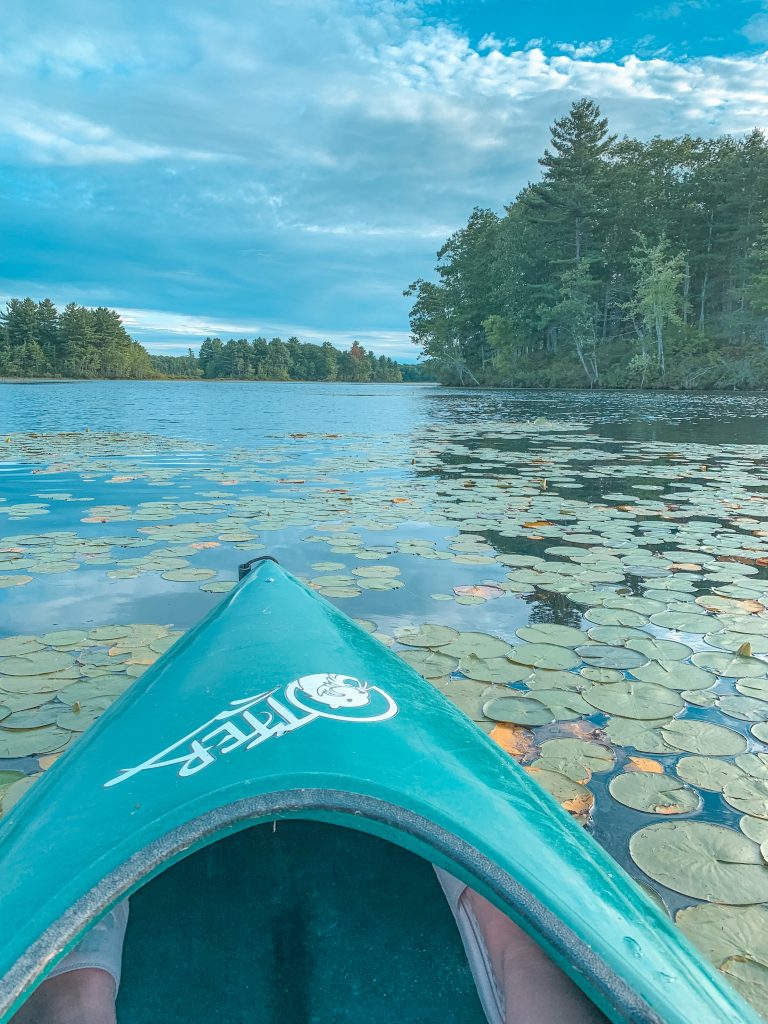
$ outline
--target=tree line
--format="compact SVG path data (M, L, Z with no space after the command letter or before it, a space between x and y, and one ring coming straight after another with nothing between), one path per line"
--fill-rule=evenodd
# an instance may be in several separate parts
M582 98L551 128L551 143L539 161L542 177L522 190L501 215L476 207L465 226L454 233L437 252L436 281L418 279L404 291L414 300L410 316L412 336L442 382L469 386L726 388L768 387L768 141L758 129L744 137L617 139L595 103Z
M156 376L149 353L128 335L117 312L103 307L92 309L70 303L60 312L49 298L36 303L32 298L13 299L7 303L6 310L0 314L0 377L29 377L60 376L76 378L141 378Z
M0 377L137 378L175 377L183 378L373 382L390 383L431 379L424 366L401 364L386 356L377 356L354 341L349 350L341 351L328 342L320 344L304 343L294 336L284 342L279 338L254 340L206 338L197 356L190 348L186 356L154 356L128 335L117 312L103 307L92 309L69 303L60 313L49 298L38 302L28 299L11 299L0 316Z

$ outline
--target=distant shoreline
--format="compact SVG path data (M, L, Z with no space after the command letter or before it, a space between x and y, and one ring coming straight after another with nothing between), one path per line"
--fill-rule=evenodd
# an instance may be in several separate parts
M103 377L76 378L46 377L0 377L0 384L66 384L99 382L122 383L161 383L176 382L210 384L215 383L284 384L313 384L320 385L347 384L357 386L421 386L426 385L439 386L437 381L356 381L334 380L279 380L244 378L163 377L129 378Z
M226 384L245 383L258 385L263 384L278 384L349 385L357 387L389 387L393 386L414 387L439 387L467 392L491 391L502 392L506 391L547 393L552 392L567 392L585 394L641 394L645 395L662 394L766 394L768 388L711 387L707 388L609 387L548 386L544 387L504 385L465 386L452 384L442 384L437 381L407 381L393 382L371 381L315 380L274 380L247 378L154 377L150 378L116 378L110 377L94 378L34 378L22 377L16 378L0 377L0 385L17 384L31 385L50 384L68 384L101 382L120 383L175 383Z

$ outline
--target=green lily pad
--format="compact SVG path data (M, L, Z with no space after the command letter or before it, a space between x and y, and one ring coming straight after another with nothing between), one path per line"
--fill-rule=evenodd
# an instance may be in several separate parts
M615 716L643 720L657 720L671 716L683 709L684 703L677 694L665 687L647 683L625 680L619 683L607 684L598 684L585 691L583 695L586 702L599 710Z
M678 911L675 921L685 935L728 979L734 986L759 1012L768 1002L768 907L759 905L739 907L703 904Z
M768 701L739 694L727 694L720 697L717 702L718 709L724 714L738 720L753 722L768 722Z
M427 649L417 649L398 652L401 658L405 661L420 674L429 680L449 675L458 668L458 659L440 652Z
M751 729L752 735L761 742L768 745L768 723L759 723L752 726Z
M745 815L740 819L739 826L742 832L755 842L761 844L768 842L768 820Z
M24 574L17 575L0 575L0 589L22 586L31 583L34 577ZM74 563L74 568L79 568L78 564ZM37 570L40 571L39 565Z
M106 626L97 627L89 631L88 638L98 642L106 643L123 638L129 635L131 631L130 627L118 625L104 625Z
M559 688L549 690L539 689L533 690L533 696L548 707L556 721L571 721L586 715L593 713L593 709L586 703L580 693Z
M571 627L554 624L536 624L518 629L517 634L522 640L534 644L551 644L568 648L572 648L584 642L586 638L582 631Z
M60 727L75 732L82 732L90 726L116 698L110 696L90 699L74 706L59 709L55 723Z
M607 738L613 743L619 746L632 748L641 753L664 754L677 753L678 749L669 745L664 739L661 727L668 724L669 719L653 720L637 720L618 717L612 717L607 723L604 730Z
M707 689L713 686L717 680L715 676L693 665L677 662L661 662L651 661L644 665L631 669L631 674L641 681L661 685L674 690L692 690Z
M692 652L691 648L678 642L653 638L641 639L630 638L626 643L627 648L637 651L644 655L647 659L666 662L673 661L682 661L689 657Z
M549 770L543 770L532 767L528 770L529 776L533 779L562 805L575 804L578 808L587 810L593 805L593 798L589 789L584 785L569 778L560 772Z
M77 681L59 691L57 695L58 700L68 705L78 703L83 704L95 699L106 696L114 697L120 694L131 684L132 680L128 673L121 675L103 676ZM143 671L145 666L130 666Z
M696 754L716 756L728 756L744 752L747 747L746 739L737 732L712 723L695 719L675 719L662 728L662 735L669 745L679 750Z
M609 791L616 800L624 805L640 811L665 815L691 813L700 807L700 799L697 793L682 782L664 773L638 772L625 772L614 777L609 784Z
M76 647L84 643L87 639L87 635L85 631L73 629L62 630L46 633L40 639L44 644L52 646Z
M57 710L54 705L50 704L46 706L16 712L4 718L0 726L4 730L27 730L36 729L54 724L57 716Z
M641 630L633 627L619 626L593 626L588 631L588 638L595 642L608 645L622 646L630 639L634 638L639 639L649 639L648 634Z
M739 905L759 903L768 900L768 871L757 846L739 832L721 826L692 821L660 823L646 826L630 838L630 854L639 868L656 881L683 895L712 902Z
M443 647L459 636L458 631L446 626L435 624L424 624L420 626L406 626L395 629L395 637L400 643L408 646L429 648L434 647Z
M72 733L52 725L41 728L11 732L3 732L0 736L0 757L7 758L16 758L54 752L63 748L71 739Z
M666 611L656 613L650 618L651 623L669 629L685 633L698 634L704 634L713 628L713 616L693 611Z
M736 690L743 695L763 700L768 700L768 678L762 677L754 677L752 678L737 679L735 685Z
M588 666L579 670L579 675L585 679L594 682L603 684L608 683L621 682L625 678L622 672L616 669Z
M531 691L559 689L574 691L581 691L585 685L579 675L566 671L539 669L532 670L524 665L523 667L527 673L521 679Z
M0 657L14 656L19 655L24 656L43 649L44 645L37 637L29 635L18 635L0 638Z
M506 684L520 681L526 677L530 671L528 667L512 663L506 658L483 659L469 653L459 662L459 670L466 676L476 680L500 684Z
M552 644L538 643L524 643L515 647L509 652L508 657L516 663L542 669L563 671L576 667L580 662L579 658L566 648Z
M221 580L201 584L200 589L201 590L208 593L227 593L233 589L237 584L237 580Z
M503 696L486 702L482 709L485 716L493 721L530 726L542 725L554 721L554 716L547 706L532 697L524 696Z
M571 765L575 762L590 772L602 772L610 770L614 763L614 756L611 749L596 742L574 738L546 740L541 746L541 755L555 765L554 770L563 771L562 767L557 767L557 762L567 765Z
M699 755L693 755L680 758L675 770L684 781L703 789L710 791L721 792L726 783L743 777L743 772L738 766L732 763L718 758Z
M648 617L632 610L603 607L590 608L585 614L585 618L598 625L606 626L640 628L646 625L648 621Z
M57 671L71 665L72 660L67 654L50 651L32 652L24 657L9 657L0 659L0 674L11 676L27 676L46 675ZM2 679L0 675L0 685L2 685Z
M471 654L479 658L490 659L509 655L512 649L510 644L494 636L480 632L461 632L446 647L445 652L455 656L461 659Z
M756 818L768 819L768 780L752 778L744 776L739 779L735 779L727 783L723 789L723 797L728 804L743 813Z
M595 643L583 645L577 649L577 654L589 665L594 667L618 669L632 669L645 663L646 659L640 652L630 650L626 648Z
M737 655L712 651L702 651L693 655L691 659L694 665L723 677L751 677L765 675L768 663L752 657L741 657Z
M176 582L197 582L213 578L216 574L215 570L210 569L189 567L191 568L186 568L168 569L160 574L164 580Z
M32 786L40 776L40 772L32 775L28 775L18 780L8 787L2 795L2 810L3 814L7 814L11 809Z

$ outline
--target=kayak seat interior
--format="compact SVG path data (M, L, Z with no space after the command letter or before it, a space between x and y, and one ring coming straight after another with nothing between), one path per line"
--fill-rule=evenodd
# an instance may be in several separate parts
M484 1024L485 1018L452 914L429 862L385 840L341 826L302 820L288 820L252 826L219 840L172 865L132 895L118 1004L119 1024L246 1024L411 1024Z

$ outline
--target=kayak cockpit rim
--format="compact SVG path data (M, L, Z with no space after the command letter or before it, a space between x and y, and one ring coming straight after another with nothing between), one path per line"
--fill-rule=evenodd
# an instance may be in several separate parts
M0 983L0 1020L7 1021L61 958L78 942L84 933L121 900L182 859L228 835L253 826L286 819L317 820L365 832L401 846L451 872L492 901L552 955L592 1001L613 1020L644 1024L663 1024L662 1018L563 922L521 884L468 843L420 815L389 802L348 791L324 789L297 789L250 797L226 804L183 824L138 851L78 900L25 951Z

